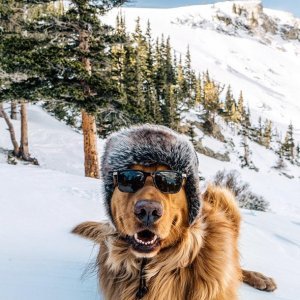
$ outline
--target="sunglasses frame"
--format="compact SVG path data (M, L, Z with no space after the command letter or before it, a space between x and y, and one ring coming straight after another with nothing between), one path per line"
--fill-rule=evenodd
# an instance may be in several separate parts
M168 194L175 194L179 192L183 185L185 180L187 177L187 175L178 171L169 170L165 170L150 172L146 172L141 170L125 169L126 170L113 171L114 186L119 188L118 176L120 172L130 171L134 171L139 172L144 174L144 181L143 188L144 186L148 176L151 176L154 185L161 193ZM179 188L178 191L174 192L164 192L159 189L156 183L155 179L155 175L158 173L162 173L162 172L166 173L167 172L180 174L182 178L181 179L181 183ZM139 189L136 191L130 193L134 193L138 191ZM119 190L122 192L120 189Z

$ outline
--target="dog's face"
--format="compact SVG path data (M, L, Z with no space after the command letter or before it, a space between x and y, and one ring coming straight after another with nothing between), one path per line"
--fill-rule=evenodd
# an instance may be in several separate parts
M183 227L188 227L188 209L187 200L184 188L184 184L178 193L172 194L166 194L161 192L154 186L152 177L148 176L144 186L135 193L125 193L120 191L116 185L112 196L111 205L112 216L118 232L124 237L129 244L130 250L138 257L153 257L162 249L170 246L178 241ZM133 165L131 169L149 172L168 170L168 167L162 165L147 167L139 165ZM150 222L144 220L148 217Z

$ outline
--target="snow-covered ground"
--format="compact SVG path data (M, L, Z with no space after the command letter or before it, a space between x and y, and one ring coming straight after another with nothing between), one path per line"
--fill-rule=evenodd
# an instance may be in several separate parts
M98 249L90 242L71 235L70 230L78 223L88 220L103 220L105 216L102 201L100 181L82 177L82 136L56 120L37 106L29 106L30 152L41 161L41 167L20 165L15 166L6 164L4 154L0 152L0 300L86 300L99 299L96 276L90 267ZM262 166L262 173L242 170L242 176L246 178L248 172L252 172L247 178L253 178L250 185L271 202L271 208L277 213L261 213L244 210L243 215L242 235L240 244L242 267L261 271L275 278L279 287L275 293L264 293L243 285L240 290L241 300L261 300L265 299L282 300L294 300L298 298L297 286L300 275L300 226L298 181L289 180L275 174L268 174ZM205 176L210 176L218 170L233 167L234 163L223 163L200 155L200 165L202 170L208 170ZM0 118L0 149L11 149L9 138L4 120ZM13 121L17 131L19 127L19 121ZM102 147L104 141L99 141L99 151Z
M299 89L300 67L300 40L285 40L278 34L264 34L260 29L256 34L246 33L243 27L233 30L231 25L227 27L216 19L216 15L229 17L233 20L247 22L247 17L242 19L232 12L232 6L234 2L247 8L251 13L260 1L251 0L249 1L228 1L207 5L199 5L167 9L125 8L113 10L109 15L103 18L104 22L114 25L116 16L120 11L125 17L128 30L133 31L135 27L135 21L139 16L144 29L148 20L150 21L154 38L159 37L163 34L165 38L170 35L172 45L178 54L182 54L183 59L189 44L192 57L192 64L195 70L199 72L209 71L213 78L226 85L231 84L235 97L238 97L240 90L243 90L244 97L250 108L254 122L260 117L272 119L281 132L285 132L289 123L292 122L295 127L297 140L300 141L300 112ZM264 13L278 24L294 25L299 27L300 20L288 13L264 8Z

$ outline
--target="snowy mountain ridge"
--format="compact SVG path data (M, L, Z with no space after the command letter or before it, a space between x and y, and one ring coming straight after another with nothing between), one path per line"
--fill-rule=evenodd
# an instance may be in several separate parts
M198 28L214 30L221 33L242 37L255 38L260 42L267 45L271 45L283 51L288 51L284 46L280 46L277 40L300 42L300 20L291 14L272 10L263 8L261 1L231 1L229 2L224 2L211 5L206 5L197 10L193 13L176 18L173 24L187 25L193 28ZM300 54L299 50L295 47L294 51L298 55Z
M148 19L152 27L153 38L170 36L172 45L177 55L184 57L188 46L192 57L192 66L196 72L202 73L208 70L212 77L222 84L226 85L230 84L236 99L242 89L246 105L250 107L253 123L257 122L260 116L264 119L272 120L282 137L291 121L295 130L295 139L300 142L300 120L299 85L297 80L300 76L300 63L299 20L288 13L279 11L261 8L260 1L252 1L230 1L207 5L200 5L166 9L127 8L115 9L103 18L103 22L114 26L117 14L122 13L125 18L128 31L134 32L136 19L140 17L140 22L145 31ZM298 33L298 39L282 39L284 28L289 26ZM245 29L243 25L247 25L253 11L255 16L260 15L258 27ZM271 24L276 23L276 32L265 31L262 24L270 20ZM235 29L233 24L226 25L226 17L223 21L222 16L227 16L233 23L242 22L236 30L237 34L233 34ZM233 13L233 5L244 7L241 15ZM217 19L218 13L221 18Z

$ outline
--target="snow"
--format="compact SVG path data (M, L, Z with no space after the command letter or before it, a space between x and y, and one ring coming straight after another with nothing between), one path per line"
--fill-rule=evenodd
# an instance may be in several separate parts
M213 78L226 85L231 84L236 99L242 89L245 101L249 104L253 121L257 120L259 116L273 120L280 131L284 133L291 121L296 129L296 138L300 142L300 117L299 86L297 78L300 78L300 42L296 40L290 41L284 40L278 35L267 35L263 38L260 31L257 38L238 30L237 35L229 35L233 33L218 32L215 17L216 13L227 15L233 18L232 7L234 2L240 5L254 7L259 1L229 1L206 5L199 5L167 9L126 8L116 9L103 18L104 22L115 26L116 15L121 11L125 17L128 30L133 31L135 27L135 21L139 17L145 29L148 20L150 21L154 38L164 36L170 36L172 45L176 50L177 54L184 57L188 44L192 57L192 67L199 72L209 71ZM266 15L276 19L276 23L293 25L297 24L299 29L300 20L287 13L269 9L263 9ZM213 26L199 26L199 21L208 22Z
M23 166L12 166L5 164L0 164L0 171L1 184L0 219L1 230L0 237L0 281L1 299L14 300L56 299L60 300L73 299L98 299L98 294L95 276L90 276L82 281L81 277L89 261L89 257L93 251L93 245L70 234L70 230L84 219L97 219L103 215L99 201L99 181L37 167Z
M83 135L58 121L36 105L29 105L28 109L29 127L29 146L31 154L39 160L40 167L20 164L13 166L6 163L7 150L12 149L5 121L0 117L0 300L84 300L101 299L98 291L96 274L91 267L97 253L98 247L69 233L73 227L84 220L106 220L100 181L83 177ZM144 25L149 18L155 36L169 35L178 54L184 55L188 44L192 54L194 68L201 72L207 69L220 82L231 85L236 97L241 89L250 106L254 119L260 116L273 120L284 133L290 121L296 126L296 139L300 140L300 104L298 100L299 90L297 79L300 75L299 42L287 42L276 36L272 37L272 42L268 45L260 43L257 39L245 35L233 36L221 33L212 28L193 27L189 22L200 17L210 21L215 10L231 16L231 3L225 2L220 4L169 9L145 9L123 8L129 30L133 30L135 20L139 15ZM230 162L222 162L199 154L200 172L208 181L218 170L238 170L242 181L248 182L252 191L262 196L270 202L271 212L265 213L244 210L240 244L241 262L244 268L260 271L275 278L279 288L273 293L264 293L242 284L239 297L244 300L294 300L299 298L297 289L300 276L300 168L287 163L286 173L294 177L290 179L273 168L277 158L274 153L253 142L249 142L253 162L259 168L259 172L241 168L238 156L242 153L241 138L234 129L218 120L222 127L222 133L229 142L225 144L206 136L202 138L203 145L221 153L228 151L230 155ZM295 21L290 14L266 9L265 14L271 15L285 25ZM114 25L116 9L104 21ZM196 121L198 117L191 110L185 118ZM18 141L20 120L12 121L15 126ZM101 156L104 141L98 139L98 149ZM198 138L204 136L200 129L196 129ZM178 24L178 20L189 20L185 25Z
M83 138L81 134L76 132L51 116L37 106L30 106L30 110L28 112L28 117L30 121L29 136L30 144L30 148L34 149L34 154L38 159L40 166L45 168L78 175L84 174L84 167L82 163L83 159ZM8 134L1 137L0 148L2 143L8 147L10 144L10 138ZM98 149L101 153L101 146L103 142L99 139L98 144ZM11 120L15 127L18 127L19 121ZM20 140L19 131L16 131L17 140ZM61 153L66 153L70 153L67 158ZM0 123L4 127L4 123L3 119ZM61 134L62 130L65 134Z
M64 300L69 299L76 300L101 299L98 292L96 273L90 268L99 249L90 242L79 238L70 234L71 229L80 222L90 220L105 220L100 181L83 177L82 173L80 150L69 151L74 147L82 148L82 136L45 113L40 107L30 105L28 109L31 153L43 162L41 167L19 164L15 166L6 164L4 154L0 152L0 175L1 183L0 206L0 245L0 281L1 299L10 300ZM296 181L281 177L277 174L256 173L241 170L243 178L252 178L251 187L271 201L271 206L276 213L262 213L243 210L242 236L240 241L241 263L244 268L257 270L276 278L279 288L276 292L268 294L243 285L240 290L241 299L246 300L275 299L295 300L298 294L296 290L300 273L300 222L298 200L300 199ZM205 176L213 175L217 170L234 168L234 163L225 163L200 155L200 170L206 170ZM1 133L0 148L7 149L11 148L4 120L0 118L0 129ZM19 127L19 121L14 121L16 131ZM103 145L103 141L99 141L99 149ZM59 162L50 157L56 155Z

